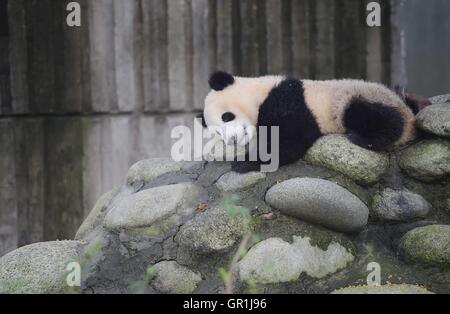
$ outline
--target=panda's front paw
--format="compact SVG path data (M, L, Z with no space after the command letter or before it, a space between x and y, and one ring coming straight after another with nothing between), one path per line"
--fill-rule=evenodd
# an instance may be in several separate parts
M245 173L259 171L261 170L261 166L260 163L256 162L242 161L240 162L233 162L232 167L232 171L243 174Z

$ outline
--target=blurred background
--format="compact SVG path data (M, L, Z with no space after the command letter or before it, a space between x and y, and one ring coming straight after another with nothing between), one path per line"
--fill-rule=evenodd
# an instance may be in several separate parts
M427 96L448 93L450 89L450 0L406 0L378 1L382 8L382 27L367 27L366 22L366 1L358 0L81 0L82 27L69 27L66 23L68 0L0 0L0 256L17 247L39 241L71 238L100 195L121 183L129 166L140 159L169 156L171 144L170 133L172 127L181 124L192 126L194 113L201 110L208 89L207 80L210 73L219 68L239 75L288 74L302 78L323 79L349 77L382 82L388 85L401 84L416 92Z

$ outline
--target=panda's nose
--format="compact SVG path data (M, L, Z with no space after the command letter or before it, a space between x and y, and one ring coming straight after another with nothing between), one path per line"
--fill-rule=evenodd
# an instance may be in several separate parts
M227 123L228 122L233 121L235 119L235 115L234 114L230 112L227 112L223 114L222 117L223 122Z

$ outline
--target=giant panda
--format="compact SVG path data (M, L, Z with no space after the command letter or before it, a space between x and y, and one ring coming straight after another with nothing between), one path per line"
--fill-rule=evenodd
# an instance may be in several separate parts
M282 76L266 76L251 78L234 76L226 72L219 71L212 74L209 80L211 90L205 100L204 111L198 116L206 129L214 126L226 144L246 145L259 134L253 131L261 126L279 126L279 166L285 165L300 160L319 137L329 134L346 134L351 142L367 149L380 151L408 143L416 138L415 115L420 107L428 105L405 93L402 96L381 84L349 79L316 81ZM234 161L232 167L234 171L241 173L260 170L262 162L259 158L255 161Z

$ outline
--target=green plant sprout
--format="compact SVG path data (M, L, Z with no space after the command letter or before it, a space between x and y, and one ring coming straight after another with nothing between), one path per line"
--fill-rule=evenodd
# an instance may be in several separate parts
M250 247L259 241L259 236L253 232L253 227L259 220L251 215L251 211L247 208L235 204L239 201L238 195L226 195L219 204L219 207L225 210L232 216L240 216L248 221L250 227L248 232L243 237L237 249L230 262L228 269L221 267L218 270L219 275L222 279L225 285L224 294L231 294L235 291L234 282L234 275L236 274L239 261L246 256Z

